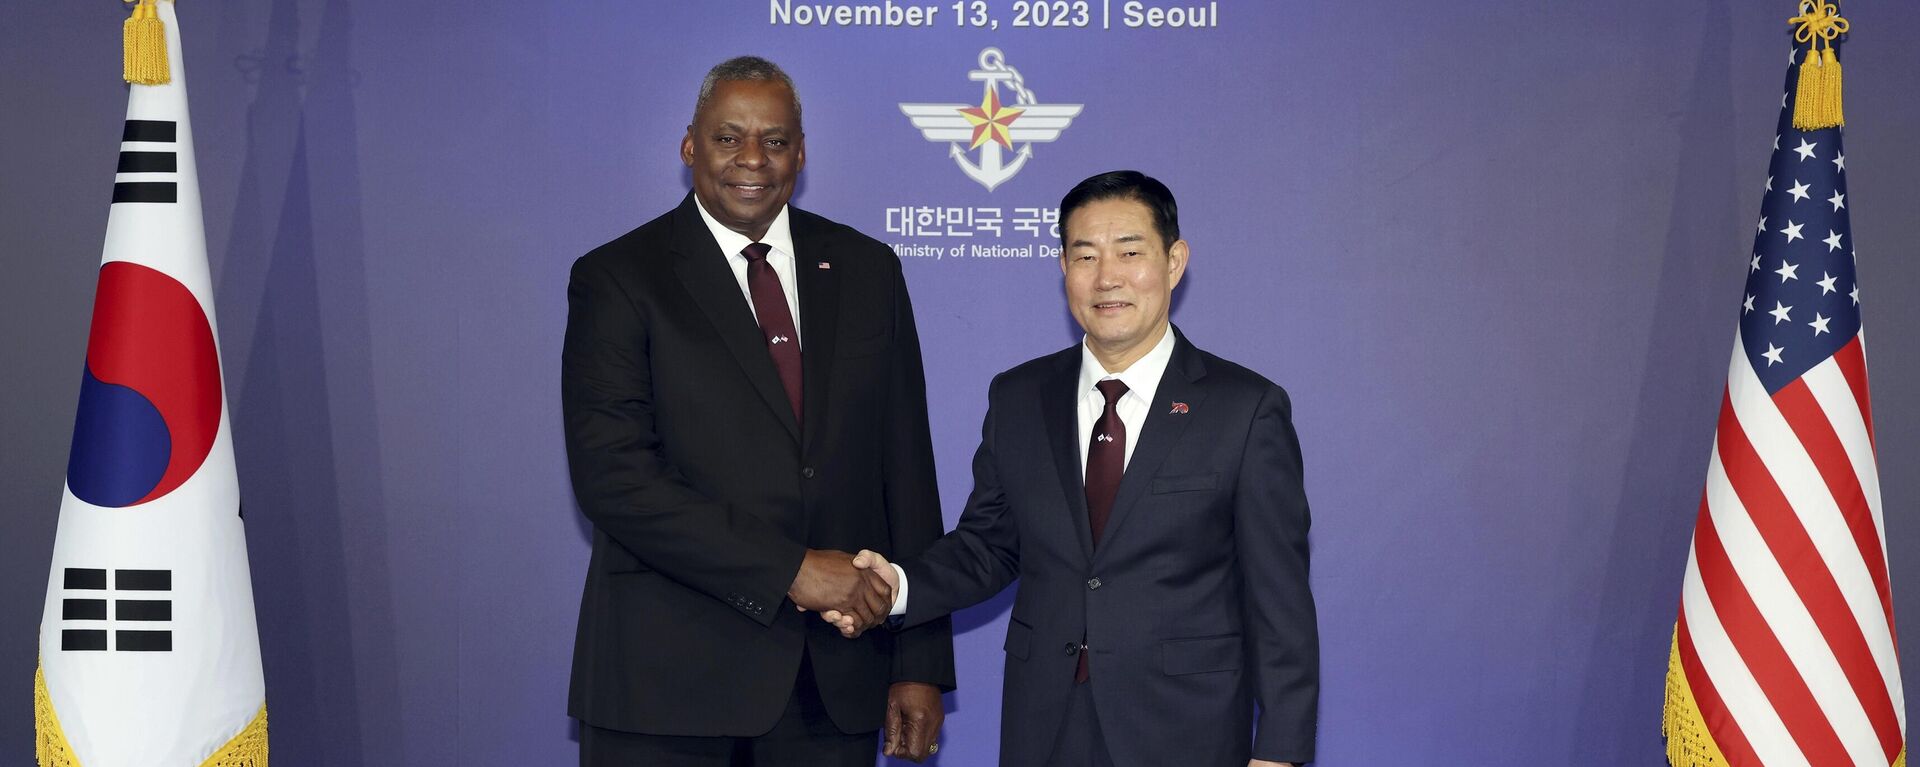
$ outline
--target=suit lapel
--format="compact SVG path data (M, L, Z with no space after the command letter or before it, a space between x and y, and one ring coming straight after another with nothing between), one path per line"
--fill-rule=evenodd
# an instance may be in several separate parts
M694 205L693 197L690 193L675 213L674 234L675 270L681 281L760 396L798 443L800 434L799 428L760 329L728 263Z
M840 301L838 279L830 268L834 243L827 237L826 230L814 216L789 207L795 251L795 269L801 326L803 378L803 410L802 427L809 450L816 449L824 429L805 426L827 423L832 364L834 359Z
M1205 397L1205 390L1197 384L1206 372L1196 350L1177 330L1169 328L1175 335L1175 344L1167 367L1157 388L1139 437L1123 475L1103 538L1104 550L1112 549L1111 543L1140 499L1146 492L1159 467L1196 416L1189 413L1173 413L1172 402L1187 404L1189 410L1196 409Z
M1086 561L1091 561L1093 555L1079 442L1084 436L1079 433L1077 413L1080 352L1078 345L1060 354L1056 368L1041 386L1041 408L1066 504L1081 552Z

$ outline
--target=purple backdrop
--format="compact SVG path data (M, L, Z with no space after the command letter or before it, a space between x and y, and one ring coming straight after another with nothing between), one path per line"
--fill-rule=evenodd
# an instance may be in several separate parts
M1101 29L1095 0L1089 28L1015 29L1011 0L987 2L999 29L959 28L948 3L931 29L776 25L769 3L264 1L181 5L204 195L279 764L562 765L574 759L563 699L587 535L566 483L556 392L569 260L677 203L687 184L676 150L701 73L724 56L757 51L789 68L806 104L809 160L798 202L896 244L953 247L969 239L889 232L889 207L955 208L1003 210L1002 245L1053 242L1014 229L1019 207L1052 207L1070 183L1099 170L1134 166L1166 180L1180 198L1194 259L1174 317L1199 345L1262 371L1293 392L1307 465L1325 663L1320 765L1657 763L1664 663L1786 64L1788 3L1434 3L1376 0L1317 5L1221 0L1218 29L1138 29ZM31 754L29 674L125 95L117 85L118 3L18 3L0 26L0 140L10 150L0 203L3 392L1 473L0 669L17 682L0 700L0 762ZM1859 3L1848 59L1850 206L1859 240L1897 613L1920 615L1914 463L1920 456L1920 263L1916 263L1920 112L1907 81L1920 65L1920 6ZM957 516L991 374L1075 341L1053 260L1045 258L906 258L928 356L928 384L948 520ZM1085 105L1069 127L990 193L909 125L899 103L978 103L982 85L966 76L987 46L1000 48L1041 104ZM940 763L991 764L996 744L1005 597L959 616L959 668Z

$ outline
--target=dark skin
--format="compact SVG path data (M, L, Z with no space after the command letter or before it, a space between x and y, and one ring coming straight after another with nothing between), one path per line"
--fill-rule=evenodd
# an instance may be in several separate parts
M929 755L944 719L944 711L940 698L940 692L936 686L922 683L895 683L890 692L882 753L886 756L905 759L917 763L923 762Z
M805 164L804 138L791 89L777 81L724 81L717 83L707 104L697 112L680 147L681 160L691 169L695 196L708 213L728 228L758 242L792 196L798 174Z
M852 563L852 555L839 551L809 549L788 593L798 609L825 612L830 610L862 616L862 624L874 624L885 619L893 600L893 591L885 582L872 573L855 568Z
M696 113L679 148L682 161L691 171L695 196L708 213L726 227L759 242L793 195L798 174L805 164L804 137L791 88L777 81L747 81L717 82L708 103ZM853 568L849 553L809 549L788 593L800 610L836 610L860 617L864 624L884 621L892 602L892 588L874 574ZM890 686L884 752L919 763L927 757L945 715L937 686L901 681Z

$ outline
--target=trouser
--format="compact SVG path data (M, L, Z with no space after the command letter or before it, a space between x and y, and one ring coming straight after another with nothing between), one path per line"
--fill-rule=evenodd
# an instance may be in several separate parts
M1113 761L1107 749L1097 716L1092 695L1092 686L1098 682L1090 681L1074 685L1052 754L1046 762L1049 767L1112 767Z
M580 735L580 765L586 767L873 767L877 751L876 732L849 734L841 732L831 719L820 696L810 660L804 652L800 669L786 710L768 733L752 737L651 735L599 728L582 723Z

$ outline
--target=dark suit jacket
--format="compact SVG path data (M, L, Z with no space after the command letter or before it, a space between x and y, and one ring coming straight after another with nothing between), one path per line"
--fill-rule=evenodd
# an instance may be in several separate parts
M982 439L973 463L975 487L957 527L919 557L900 562L910 585L904 626L917 626L986 599L1020 578L1007 633L1001 745L1002 767L1040 767L1051 751L1073 686L1078 643L1089 644L1093 699L1108 748L1118 767L1180 765L1243 767L1250 757L1301 763L1313 759L1318 689L1318 650L1315 611L1308 583L1308 507L1302 484L1302 466L1287 394L1260 375L1195 348L1176 330L1175 348L1127 467L1101 544L1093 548L1088 527L1076 409L1081 352L1078 346L1017 366L992 380ZM1252 732L1255 701L1260 705L1257 739Z
M942 528L929 433L920 347L898 259L885 245L821 217L791 207L803 363L804 417L797 423L743 292L689 195L678 208L587 254L573 265L561 376L566 442L576 498L594 530L574 653L569 714L597 727L655 734L751 736L766 732L783 712L806 649L833 722L850 733L882 726L889 683L913 680L954 687L950 624L938 623L894 635L875 631L851 642L784 598L807 548L919 552Z

